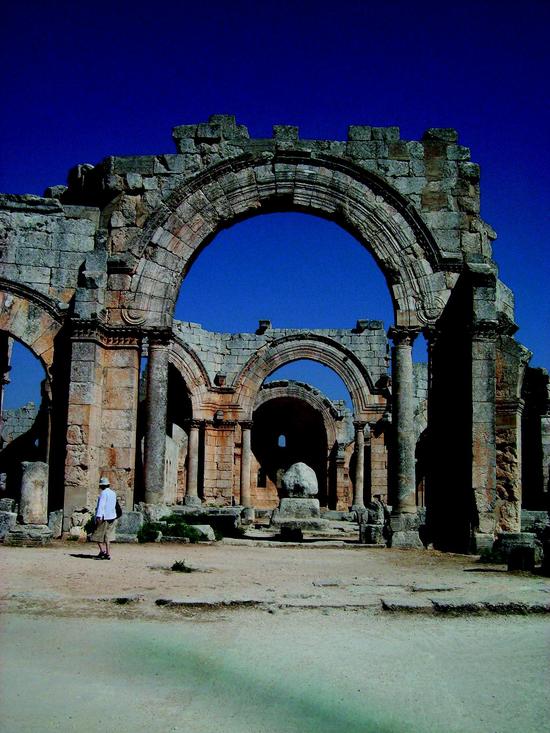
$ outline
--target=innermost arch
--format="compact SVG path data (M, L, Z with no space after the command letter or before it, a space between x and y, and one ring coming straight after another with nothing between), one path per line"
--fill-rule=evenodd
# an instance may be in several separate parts
M379 319L389 326L393 316L391 297L383 275L372 256L354 237L337 225L322 218L300 213L277 213L260 215L239 223L219 233L196 259L182 284L175 310L177 320L197 322L208 330L233 333L255 331L260 319L271 320L274 328L352 328L358 319Z

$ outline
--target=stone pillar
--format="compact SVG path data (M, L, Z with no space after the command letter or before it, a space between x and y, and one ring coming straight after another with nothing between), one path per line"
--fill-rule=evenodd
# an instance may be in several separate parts
M393 500L393 514L416 513L414 405L412 345L417 335L415 330L403 328L391 328L389 335L393 340L392 357L392 386L393 390L392 419L395 433L394 458L395 463L396 495Z
M198 480L199 458L199 433L201 422L198 420L189 420L188 453L187 482L186 494L184 500L185 505L196 506L200 506L201 501L198 495Z
M167 411L168 369L168 360L169 350L165 335L151 335L149 339L147 373L146 417L144 449L144 465L145 503L160 504L164 503L164 487Z
M22 462L22 474L21 489L20 512L23 524L31 524L46 525L48 521L47 505L48 501L48 463L38 462Z
M252 508L251 489L251 431L253 423L250 421L240 422L241 428L241 457L240 480L240 501L241 505L247 508Z
M356 461L355 472L354 493L352 505L352 511L361 511L365 508L364 501L364 481L365 469L364 465L365 443L365 437L364 433L366 421L354 420L355 434L355 449Z
M473 326L471 351L472 363L472 377L471 381L472 399L472 423L471 442L472 458L472 485L478 525L473 527L473 551L479 551L492 543L496 526L496 436L495 413L496 391L496 350L497 324L492 321L479 321Z

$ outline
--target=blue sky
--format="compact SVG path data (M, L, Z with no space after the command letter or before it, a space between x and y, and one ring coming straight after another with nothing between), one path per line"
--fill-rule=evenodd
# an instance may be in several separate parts
M47 186L65 182L68 169L79 162L97 162L108 155L172 152L171 127L206 120L211 113L232 113L256 136L270 136L272 124L299 124L302 137L345 139L348 124L399 125L403 138L417 139L427 127L454 126L482 169L482 215L499 233L494 252L502 278L516 292L518 339L534 351L533 364L550 366L548 283L549 120L548 101L550 3L532 0L506 5L500 2L337 2L182 2L31 2L4 7L0 49L0 75L4 101L0 124L0 192L41 193ZM295 215L271 225L259 217L221 234L196 262L181 292L193 306L185 312L211 329L252 330L259 318L270 317L276 325L289 325L289 315L303 314L305 320L329 310L332 325L352 326L358 316L385 319L382 294L371 286L379 275L362 267L370 267L369 255L344 234ZM347 284L326 285L325 240L342 255L329 264ZM201 298L215 282L208 256L225 275L214 289L215 297ZM230 272L231 248L239 247L240 268ZM314 289L292 285L288 274L297 269L299 283ZM267 240L276 236L276 250Z

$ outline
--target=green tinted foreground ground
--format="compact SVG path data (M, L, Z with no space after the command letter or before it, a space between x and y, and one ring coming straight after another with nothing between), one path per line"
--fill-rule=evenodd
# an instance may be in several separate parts
M550 677L550 580L539 575L506 572L505 566L484 566L474 557L446 555L432 551L372 549L353 545L279 545L253 542L186 545L115 545L111 562L95 561L96 546L57 542L46 548L0 547L2 571L0 639L0 732L5 733L96 733L171 733L542 733L550 730L547 688ZM179 573L169 570L175 561L183 561L196 572Z
M410 731L460 733L548 731L548 620L540 617L443 618L382 616L350 611L297 610L277 611L239 610L196 618L161 621L104 618L62 618L4 614L2 632L2 730L11 733L42 731L85 732L99 730L144 733L187 731L194 733L403 733Z

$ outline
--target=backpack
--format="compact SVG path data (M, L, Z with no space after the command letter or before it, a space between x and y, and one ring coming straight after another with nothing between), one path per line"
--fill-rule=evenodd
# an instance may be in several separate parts
M118 519L122 516L123 512L121 505L119 503L118 499L117 499L115 507L116 514L116 518Z

